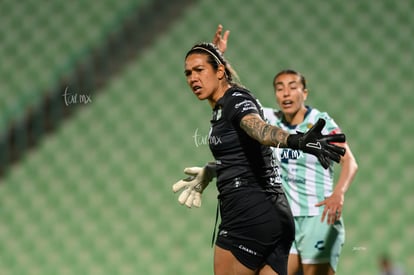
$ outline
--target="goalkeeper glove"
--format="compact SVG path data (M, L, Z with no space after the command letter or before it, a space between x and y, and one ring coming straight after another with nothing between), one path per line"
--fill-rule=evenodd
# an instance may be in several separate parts
M289 135L287 139L287 144L289 148L302 150L303 152L311 154L316 156L324 168L327 169L330 164L330 160L332 160L339 163L340 159L345 153L345 148L332 144L330 142L345 142L346 139L344 134L322 135L321 131L325 125L325 120L319 119L314 126L305 133L300 133Z
M216 175L214 163L209 163L203 167L194 167L184 168L184 173L190 176L177 182L172 186L173 192L176 192L184 188L185 188L181 193L178 198L179 204L184 204L191 209L192 206L199 207L201 206L201 197L202 193L211 181Z

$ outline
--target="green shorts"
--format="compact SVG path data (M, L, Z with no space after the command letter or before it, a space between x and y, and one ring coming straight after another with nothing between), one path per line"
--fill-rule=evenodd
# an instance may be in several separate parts
M342 218L333 225L328 225L325 220L322 224L321 220L321 216L308 216L304 217L300 216L301 217L294 217L295 225L296 229L295 238L290 251L290 254L300 254L302 264L316 264L329 263L335 272L336 271L339 258L345 239L345 229Z

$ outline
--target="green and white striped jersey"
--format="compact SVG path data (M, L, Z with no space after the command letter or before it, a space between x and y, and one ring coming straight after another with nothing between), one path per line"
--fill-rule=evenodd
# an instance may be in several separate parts
M281 167L281 173L283 186L294 216L313 216L321 214L324 208L320 207L315 207L315 204L323 200L327 197L331 195L333 188L333 162L328 169L324 169L316 157L310 154L304 153L300 150L294 150L287 148L273 148L277 160ZM281 112L270 108L264 108L264 113L266 118L270 124L275 125L293 134L297 132L305 132L314 125L319 118L322 118L327 122L322 132L323 134L334 133L340 133L340 128L328 114L309 107L308 109L303 122L298 125L290 125L283 121Z

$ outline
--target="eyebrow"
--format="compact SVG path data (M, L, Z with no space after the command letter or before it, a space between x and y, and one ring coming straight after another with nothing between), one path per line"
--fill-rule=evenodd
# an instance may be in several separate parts
M192 70L201 68L204 66L201 64L197 65L196 65L188 69L186 69L185 68L184 73L190 72Z
M197 64L199 65L195 65L187 69L184 70L191 70L204 67L204 65L202 64Z

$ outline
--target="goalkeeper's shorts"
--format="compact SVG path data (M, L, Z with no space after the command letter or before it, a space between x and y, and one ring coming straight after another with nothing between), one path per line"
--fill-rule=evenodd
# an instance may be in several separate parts
M238 179L238 185L229 185L229 188L220 193L219 197L219 201L221 220L217 235L216 245L231 252L242 264L251 269L255 270L266 264L270 265L279 275L287 274L287 262L290 248L294 239L295 230L293 217L287 200L281 186L278 186L266 191L261 188L258 184L250 181L245 181Z

